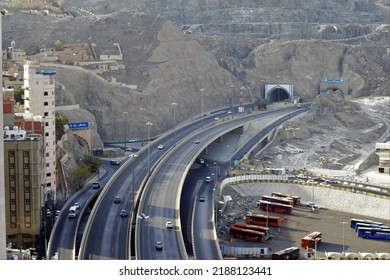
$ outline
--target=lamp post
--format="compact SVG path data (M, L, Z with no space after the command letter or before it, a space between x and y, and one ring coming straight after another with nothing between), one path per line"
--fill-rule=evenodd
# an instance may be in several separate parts
M204 104L203 100L204 94L205 89L203 88L202 87L199 91L201 92L201 126L203 129L203 111L204 109L203 105L204 107L203 103Z
M135 171L133 170L135 170L135 166L134 166L132 172L132 178L133 176L132 181L132 214L134 218L135 204L134 206L135 198L135 174L134 176ZM130 156L134 159L133 160L139 156L137 154L133 154ZM134 165L134 163L132 164ZM134 222L134 219L133 220Z
M123 112L123 113L125 120L125 152L126 154L127 144L127 118L128 112L127 111Z
M176 141L175 126L175 108L177 105L178 104L174 102L171 104L173 108L173 123L174 139L174 143L173 147L174 146L176 145Z
M150 172L150 127L154 124L148 121L147 123L146 121L146 124L148 128L148 176Z
M143 111L146 109L142 107L140 108L141 112L141 146L143 146L144 139L143 134L143 127L144 123L143 116Z
M345 224L347 224L347 222L343 221L344 222L340 222L338 223L342 224L343 232L342 230L343 242L343 247L342 252L344 255L345 249Z

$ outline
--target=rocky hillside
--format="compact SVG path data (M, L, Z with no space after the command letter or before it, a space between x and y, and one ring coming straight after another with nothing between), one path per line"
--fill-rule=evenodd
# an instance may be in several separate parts
M65 43L78 42L88 42L95 45L98 52L102 53L116 43L120 45L123 55L124 69L110 71L97 75L78 67L46 66L57 71L56 79L63 87L57 91L57 105L78 104L94 116L98 131L103 141L123 140L126 123L128 138L140 137L144 121L154 122L152 134L159 134L173 126L172 102L178 103L176 110L176 122L193 117L201 112L200 89L204 89L205 111L229 105L231 101L236 102L239 95L247 97L246 102L262 96L264 83L293 83L295 94L310 102L317 96L320 79L326 77L344 77L348 79L349 91L343 94L353 97L388 95L390 62L388 45L389 27L389 1L360 0L306 1L301 0L231 1L202 0L164 1L138 0L134 1L114 0L109 2L101 0L65 0L63 8L78 16L61 18L53 16L39 16L12 10L3 21L3 46L8 47L14 39L17 46L31 53L35 48L52 47L56 39ZM122 86L118 83L137 86L137 90ZM124 119L123 112L128 112L128 119Z

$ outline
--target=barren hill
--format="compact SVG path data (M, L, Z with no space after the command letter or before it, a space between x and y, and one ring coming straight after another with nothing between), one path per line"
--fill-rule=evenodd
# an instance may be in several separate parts
M213 1L209 0L167 1L139 0L135 1L113 0L109 2L101 0L90 1L64 0L64 10L71 11L76 17L39 16L12 10L3 21L3 46L8 47L13 39L17 46L32 54L33 48L52 47L56 39L64 43L87 42L96 46L97 56L118 43L123 54L124 69L111 70L101 74L92 74L88 68L47 66L57 71L56 79L64 88L57 91L57 103L62 105L77 103L94 115L99 133L104 141L124 139L124 123L123 112L128 111L128 137L140 137L142 125L141 118L154 122L153 134L159 134L173 126L171 102L179 103L176 109L177 122L201 113L200 89L204 88L205 110L229 105L231 100L236 103L238 94L254 100L263 94L264 83L293 83L295 94L309 101L318 95L318 86L321 78L342 76L349 80L349 92L344 94L354 97L388 95L390 66L388 45L389 29L389 1L358 0L310 1L297 0L293 1L274 0L262 1ZM128 86L136 85L137 89Z

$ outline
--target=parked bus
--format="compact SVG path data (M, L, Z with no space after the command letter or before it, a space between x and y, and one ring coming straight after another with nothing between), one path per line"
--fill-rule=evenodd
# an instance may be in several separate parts
M372 227L368 228L363 227L359 227L357 233L358 236L363 238L370 239L375 239L390 240L390 229L385 229Z
M320 232L313 232L308 235L302 238L301 243L301 247L305 248L307 247L311 248L315 248L316 244L318 245L321 241L322 237L322 233Z
M280 197L285 198L292 198L293 200L294 205L299 205L301 200L300 196L290 195L292 194L286 194L278 192L272 192L272 196Z
M272 254L272 260L298 260L300 256L300 251L298 247L291 247L279 251Z
M269 233L269 228L267 227L256 225L247 224L243 223L236 223L232 226L235 227L244 228L258 231L263 232L265 234L265 238L268 239Z
M351 228L355 228L356 224L356 223L360 223L373 224L381 226L384 224L382 223L370 220L366 220L353 218L351 219L350 220L350 226Z
M355 231L357 232L359 227L360 228L363 227L368 228L372 227L384 229L390 229L390 227L385 225L379 225L367 223L356 223L355 226Z
M273 212L285 214L291 214L293 209L293 206L291 205L287 205L279 203L272 202L266 201L260 201L259 208L264 211L268 211L266 210Z
M264 242L265 240L265 233L258 231L242 228L232 226L229 231L229 235L234 238L237 238L249 241L260 242Z
M281 222L281 221L280 217L274 216L268 216L257 214L247 214L246 217L245 222L248 224L253 224L262 226L266 226L266 227L270 226L279 227Z
M282 204L289 205L293 205L294 203L292 198L284 198L280 197L272 196L263 195L262 198L263 201L268 201Z

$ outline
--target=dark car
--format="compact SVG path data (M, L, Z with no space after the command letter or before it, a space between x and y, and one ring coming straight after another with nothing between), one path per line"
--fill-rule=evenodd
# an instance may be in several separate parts
M98 182L94 182L93 184L92 182L92 188L95 189L99 189L100 188L100 184Z
M122 217L127 217L128 214L126 210L121 210L120 215Z
M120 165L120 162L116 160L110 160L110 164L113 165L118 165L116 166Z
M121 197L117 196L114 198L114 202L115 204L120 203L120 198Z
M157 241L156 240L155 245L156 250L162 250L163 248L163 243L161 241Z

